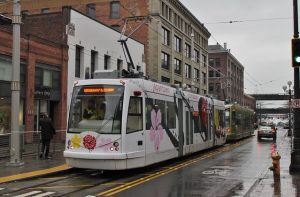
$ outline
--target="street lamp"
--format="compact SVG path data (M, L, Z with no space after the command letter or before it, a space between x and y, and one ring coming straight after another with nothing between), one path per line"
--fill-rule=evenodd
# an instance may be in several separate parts
M289 81L287 82L288 88L285 84L283 87L284 92L288 91L289 97L289 117L288 115L289 121L288 136L291 136L292 133L291 130L292 132L291 127L291 91L292 91L291 89L292 81Z

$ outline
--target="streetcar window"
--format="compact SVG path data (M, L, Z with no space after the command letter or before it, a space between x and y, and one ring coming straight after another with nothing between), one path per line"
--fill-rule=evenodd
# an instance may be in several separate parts
M129 105L128 108L128 112L127 127L127 133L131 133L142 130L143 128L143 124L142 117L143 119L142 112L142 98L140 97L130 97Z
M173 129L176 128L176 118L175 103L173 102L167 102L167 126L169 129Z
M146 130L150 130L152 125L151 120L151 112L154 106L153 99L149 98L146 98L146 106L145 110L147 111L145 111L146 117L145 119L146 123Z
M166 121L167 123L166 110L166 106L165 101L156 99L155 101L156 111L158 112L159 109L161 113L161 120L158 120L161 122L157 124L161 124L164 129L167 124Z

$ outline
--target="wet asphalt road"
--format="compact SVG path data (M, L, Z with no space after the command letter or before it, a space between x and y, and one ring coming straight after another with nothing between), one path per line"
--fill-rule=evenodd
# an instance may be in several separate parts
M128 197L132 196L155 197L167 197L165 196L176 197L203 196L211 197L234 196L258 196L258 192L254 195L255 188L264 177L271 172L267 169L273 164L270 156L272 149L277 148L279 149L282 145L286 130L278 130L277 143L270 139L264 139L258 142L256 136L254 136L248 139L247 143L246 143L231 151L222 153L205 160L202 160L192 165L187 167L160 177L154 180L118 193L116 196ZM270 192L268 196L274 196Z

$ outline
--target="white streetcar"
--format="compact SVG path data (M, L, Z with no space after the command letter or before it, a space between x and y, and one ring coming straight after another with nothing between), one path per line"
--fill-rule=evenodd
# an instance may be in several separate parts
M69 113L68 124L66 135L66 144L64 155L68 164L73 167L108 170L118 170L135 168L147 166L152 164L186 155L215 146L223 145L226 140L226 136L224 128L225 124L224 112L225 108L224 102L177 88L141 78L111 78L109 79L99 79L79 80L74 86Z

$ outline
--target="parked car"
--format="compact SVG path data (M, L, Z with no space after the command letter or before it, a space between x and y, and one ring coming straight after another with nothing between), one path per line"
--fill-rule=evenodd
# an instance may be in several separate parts
M273 141L276 141L277 135L277 128L276 130L275 126L271 125L259 125L257 132L257 139L260 140L262 139L260 138L273 138Z

